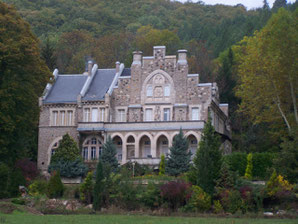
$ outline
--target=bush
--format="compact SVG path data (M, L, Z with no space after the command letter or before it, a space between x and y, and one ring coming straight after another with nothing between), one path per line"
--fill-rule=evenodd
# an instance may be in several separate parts
M36 162L31 161L29 158L24 158L17 161L15 167L21 170L22 173L26 180L26 181L30 181L34 179L38 176L38 171Z
M224 212L224 210L219 200L215 200L214 203L213 209L214 213L219 214Z
M16 197L20 195L19 186L24 186L26 185L26 181L20 169L18 168L17 168L10 173L9 182L9 193L10 197Z
M149 183L151 184L148 184L146 189L141 196L141 202L147 207L152 208L150 209L158 208L161 204L161 195L160 186L155 184Z
M64 188L63 184L61 180L60 173L59 171L54 171L49 181L47 192L48 197L51 198L58 198L63 196Z
M226 161L229 166L231 170L231 171L238 172L240 176L244 176L247 163L247 155L246 153L238 152L234 152L232 153L224 156L224 160Z
M47 192L47 186L48 186L46 181L44 180L35 180L31 185L30 184L28 188L29 192L29 195L34 196L38 196L45 195Z
M148 166L144 165L142 165L136 162L134 166L134 172L135 176L143 176L143 175L152 173L152 169ZM123 177L132 177L133 173L133 165L130 161L125 164L121 166L121 168L120 172Z
M164 175L165 173L165 156L163 153L161 156L161 161L159 167L159 175Z
M20 205L25 205L26 203L24 199L20 198L15 198L11 200L12 203Z
M90 204L92 202L93 186L93 173L89 171L83 183L81 184L80 189L80 200L88 204Z
M9 197L9 194L7 190L8 186L9 174L9 169L7 165L3 163L0 163L0 199L3 198Z
M240 210L242 205L242 201L241 196L239 191L235 190L222 189L220 193L219 194L220 202L226 212L229 212L233 214Z
M186 204L189 199L191 195L191 189L190 187L191 185L182 181L171 181L161 186L161 196L164 202L167 202L170 208L174 210L181 206L183 206Z
M245 172L245 178L248 178L246 179L251 180L252 178L252 172L253 166L252 161L253 157L252 153L249 153L247 156L247 166Z
M192 186L192 192L191 197L187 205L192 211L197 211L204 212L210 210L211 206L211 197L199 187L197 186Z
M273 166L273 162L276 157L276 153L273 153L265 152L263 153L255 153L253 154L252 165L253 166L252 170L252 174L254 178L270 179L269 178L270 176L269 171Z
M48 170L51 174L51 172L59 170L62 177L72 178L81 176L85 176L88 170L88 168L83 162L80 158L75 159L77 160L71 161L67 161L62 159L58 159L54 162L49 165Z

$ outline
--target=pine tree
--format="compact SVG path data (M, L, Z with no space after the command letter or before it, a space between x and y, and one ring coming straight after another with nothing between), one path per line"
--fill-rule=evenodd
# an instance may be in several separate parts
M245 178L249 179L250 181L252 178L252 173L253 165L252 160L253 156L252 153L249 153L247 156L247 165L245 173Z
M106 142L103 147L102 153L100 157L101 162L102 161L104 169L105 171L105 168L109 167L109 169L113 172L115 172L117 170L118 166L119 165L116 157L117 153L116 147L112 140L110 136L109 136Z
M288 6L287 5L287 0L275 0L275 2L273 4L272 10L275 12L280 8Z
M225 162L223 162L220 171L219 178L216 182L216 188L220 188L229 189L233 188L234 184L234 178L232 173L229 168L229 165Z
M64 135L58 147L55 151L54 155L51 158L51 164L56 162L60 160L67 161L74 161L79 158L81 157L79 149L76 142L74 140L68 133Z
M165 169L166 173L173 176L177 176L182 173L187 172L189 169L190 163L191 153L188 149L188 141L184 136L181 128L180 131L174 138L172 147L170 149L170 154L168 158L167 159Z
M159 168L159 175L164 175L165 173L165 156L163 153L161 156L161 160Z
M88 204L90 204L92 200L93 186L93 173L91 172L89 172L86 177L84 181L81 185L79 191L80 189L80 199Z
M51 71L55 69L56 63L57 58L55 54L55 49L50 41L48 37L47 38L45 44L42 46L41 51L41 55L48 67Z
M221 144L219 136L215 131L215 130L211 123L211 119L210 116L203 130L202 136L194 161L194 167L193 172L195 172L197 179L196 184L202 188L206 192L211 195L213 194L216 181L219 177L219 171L221 167L222 161L222 154L220 150L220 146Z
M94 196L93 203L93 209L96 210L100 210L103 204L103 192L105 187L104 184L103 163L102 165L102 163L100 159L97 165L96 172L96 178L95 182L94 191L93 198Z

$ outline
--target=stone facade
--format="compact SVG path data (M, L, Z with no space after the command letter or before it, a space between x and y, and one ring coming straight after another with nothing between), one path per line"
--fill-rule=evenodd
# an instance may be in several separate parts
M117 62L115 70L98 69L96 65L89 64L89 71L80 75L59 75L56 69L54 73L55 81L53 85L48 84L44 96L40 99L41 115L40 113L39 133L38 168L46 172L51 155L59 144L59 141L65 133L69 133L78 143L85 161L90 163L100 157L102 145L110 134L117 147L117 157L120 163L124 164L129 161L133 161L154 166L159 164L161 154L168 154L174 137L181 128L189 140L192 153L194 154L201 137L201 132L210 112L213 125L222 138L224 152L228 154L231 150L229 122L228 117L228 104L219 104L218 89L216 83L199 83L199 74L188 74L187 54L186 50L178 50L178 56L166 56L166 47L157 45L153 50L153 56L143 57L141 52L134 52L131 68L124 68L124 65Z

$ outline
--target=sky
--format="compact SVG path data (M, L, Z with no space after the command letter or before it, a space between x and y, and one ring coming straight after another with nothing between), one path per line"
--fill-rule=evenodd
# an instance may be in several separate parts
M215 5L213 4L218 4L233 5L242 4L248 8L249 9L261 7L263 6L263 0L202 0L206 5L208 4ZM273 2L276 0L267 0L267 1L269 4L271 8L273 4ZM295 0L289 0L286 2L291 3L295 2ZM188 0L178 0L181 2L185 2ZM192 0L193 2L197 2L196 0Z

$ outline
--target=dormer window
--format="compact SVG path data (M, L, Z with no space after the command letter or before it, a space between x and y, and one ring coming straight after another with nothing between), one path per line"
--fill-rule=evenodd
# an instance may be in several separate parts
M146 93L147 97L152 97L153 95L153 89L151 85L149 86L147 86L147 90Z

